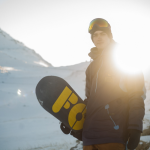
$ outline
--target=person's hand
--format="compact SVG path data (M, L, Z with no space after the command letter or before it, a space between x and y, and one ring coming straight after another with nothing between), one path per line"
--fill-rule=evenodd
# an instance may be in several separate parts
M64 134L69 134L71 130L72 129L70 129L67 127L62 123L61 122L60 128Z
M66 127L62 122L60 126L61 131L65 134L69 134L70 132L70 136L71 135L81 141L82 141L82 131L76 131L78 132L70 131L72 130L67 127Z
M71 133L70 134L74 137L81 141L82 141L82 131L76 131L78 132L71 131Z
M129 129L128 132L128 141L127 148L130 150L134 150L138 145L140 141L141 132L135 129Z

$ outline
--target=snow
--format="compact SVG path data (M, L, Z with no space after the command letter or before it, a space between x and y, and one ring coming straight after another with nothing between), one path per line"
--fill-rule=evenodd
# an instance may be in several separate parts
M60 128L60 124L58 120L51 115L42 108L36 98L35 93L35 88L40 79L46 76L55 75L63 78L72 86L82 99L86 98L85 97L85 70L89 64L89 62L85 62L75 65L63 67L52 67L52 65L46 61L32 50L26 47L21 43L17 41L10 37L10 36L0 29L0 150L29 150L34 149L53 150L57 149L62 150L70 150L71 147L79 147L76 149L82 149L82 142L79 142L74 138L70 135L65 135L61 132ZM147 129L150 124L150 92L148 89L147 95L147 99L145 100L146 108L146 114L144 120L144 129ZM143 136L141 140L145 141L150 137Z
M46 67L48 68L38 67L33 67L31 71L31 68L24 70L19 71L7 70L9 72L1 73L0 76L0 134L0 149L4 150L8 150L25 149L38 147L43 146L49 147L54 144L57 150L60 145L68 145L68 149L76 145L76 139L69 135L65 135L61 132L60 127L59 121L52 116L43 109L39 104L36 98L35 93L35 89L36 85L41 78L45 76L52 75L56 75L62 77L70 83L75 90L79 93L80 97L84 99L84 82L85 74L81 71L74 71L74 69L61 68ZM80 83L80 86L77 85Z
M148 128L150 125L150 90L147 90L145 104L145 114L144 119L143 123L144 121L143 127L144 129L148 129Z
M149 143L150 141L150 135L146 136L141 136L140 140L144 142Z
M6 33L0 29L0 54L1 58L0 62L0 66L11 67L15 66L16 67L26 67L30 65L37 66L42 66L44 65L49 66L53 66L47 62L39 55L33 50L32 50L28 48L22 43L14 39Z

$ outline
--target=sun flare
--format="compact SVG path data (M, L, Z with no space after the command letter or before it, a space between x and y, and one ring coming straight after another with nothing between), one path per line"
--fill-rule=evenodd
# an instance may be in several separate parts
M146 58L146 54L141 51L141 49L132 45L128 45L128 47L124 45L118 45L115 50L114 53L114 59L115 63L119 69L123 71L124 72L131 74L139 73L140 72L147 69L148 67L148 63Z

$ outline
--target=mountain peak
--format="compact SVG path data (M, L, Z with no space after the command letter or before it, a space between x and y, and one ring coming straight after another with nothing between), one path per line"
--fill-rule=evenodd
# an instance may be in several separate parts
M30 65L39 66L48 67L52 66L51 64L46 61L38 54L33 50L27 47L22 43L18 41L13 38L8 34L1 29L0 30L0 62L1 66L13 67L18 68L19 66L26 65L24 66Z

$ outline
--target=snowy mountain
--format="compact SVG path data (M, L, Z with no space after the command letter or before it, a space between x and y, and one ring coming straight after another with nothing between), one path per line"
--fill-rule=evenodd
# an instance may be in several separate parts
M35 150L53 150L57 149L62 150L76 150L74 149L82 150L82 142L78 141L70 135L65 135L61 132L60 127L59 121L43 109L40 105L36 98L35 93L35 89L37 84L42 77L52 75L62 77L72 86L82 99L86 98L85 97L85 71L90 62L85 62L78 64L70 66L62 67L52 67L52 65L44 60L40 55L36 54L35 51L28 48L21 43L15 40L7 34L4 31L0 30L0 150ZM150 124L150 89L148 89L147 98L145 102L146 106L146 114L144 120L144 129L148 128ZM145 141L150 137L146 138L142 136L141 140Z
M17 69L21 67L26 67L30 65L35 66L45 66L47 67L52 66L51 64L47 62L39 55L33 50L32 50L28 48L22 43L14 39L6 33L0 29L0 66L10 67L17 68Z
M30 49L21 43L15 40L6 33L0 29L0 150L15 150L22 149L20 150L33 149L35 148L40 149L56 149L61 149L61 148L66 150L77 145L76 139L69 135L67 136L63 134L60 130L60 125L58 120L44 110L40 105L36 98L35 94L35 90L36 86L40 79L46 76L52 75L59 76L67 80L81 97L84 98L85 71L89 63L90 62L79 63L81 64L70 66L64 67L60 67L54 68L51 64L47 62L39 55L33 50Z

